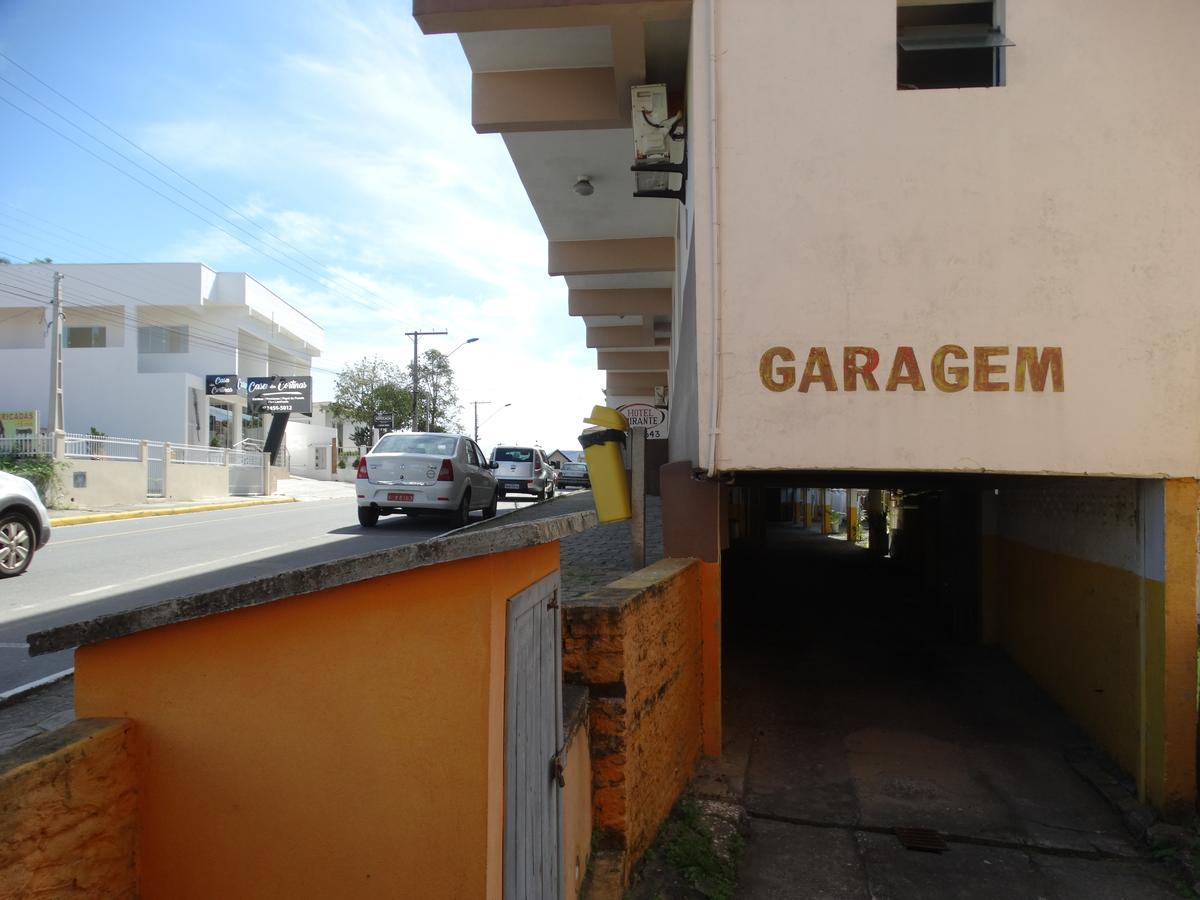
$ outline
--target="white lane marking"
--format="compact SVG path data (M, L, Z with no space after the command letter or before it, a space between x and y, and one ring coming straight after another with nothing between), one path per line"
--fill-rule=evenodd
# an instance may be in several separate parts
M120 586L119 584L114 583L74 593L68 595L68 598L82 597L91 594L106 591ZM18 607L21 608L28 608L28 606L24 607Z
M47 684L53 683L73 674L74 669L73 667L18 686L0 694L0 702L5 701L19 694Z
M108 538L135 535L149 534L188 527L197 527L216 522L243 521L249 519L265 517L279 513L271 507L266 507L270 511L264 512L208 518L199 521L195 520L169 525L140 528L76 538L59 539L55 538L50 542L53 546L94 541ZM161 516L154 516L147 519L161 519ZM290 506L292 504L277 504L276 506ZM90 523L94 524L109 524L107 523ZM144 519L135 521L147 521ZM255 507L260 509L264 507Z
M27 649L30 645L26 642L0 642L0 649Z

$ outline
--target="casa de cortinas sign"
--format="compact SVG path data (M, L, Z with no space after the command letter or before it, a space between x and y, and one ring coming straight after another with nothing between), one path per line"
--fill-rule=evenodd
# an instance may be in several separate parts
M250 414L268 414L287 413L311 414L312 404L312 376L277 376L251 377L247 379Z

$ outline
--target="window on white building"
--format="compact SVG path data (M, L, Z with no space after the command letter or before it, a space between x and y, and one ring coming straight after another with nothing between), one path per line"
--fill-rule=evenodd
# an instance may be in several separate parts
M138 353L188 353L188 326L138 326Z
M68 326L65 330L65 348L102 348L107 346L107 334L105 326Z
M1002 86L1005 82L1005 48L1014 45L1004 33L1003 0L968 0L964 2L947 2L943 0L897 0L897 87L903 90Z

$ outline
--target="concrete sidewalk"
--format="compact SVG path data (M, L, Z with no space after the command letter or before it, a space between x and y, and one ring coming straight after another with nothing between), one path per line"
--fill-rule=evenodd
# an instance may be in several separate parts
M195 500L147 499L142 502L94 508L53 509L49 511L53 527L97 522L218 510L269 504L354 497L354 483L292 477L278 480L275 493L265 496L220 496Z

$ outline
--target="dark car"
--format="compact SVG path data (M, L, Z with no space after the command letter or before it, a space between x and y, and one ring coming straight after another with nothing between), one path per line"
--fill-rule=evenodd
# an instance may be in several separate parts
M572 462L562 463L559 473L559 487L563 489L572 488L590 488L590 479L586 463Z

